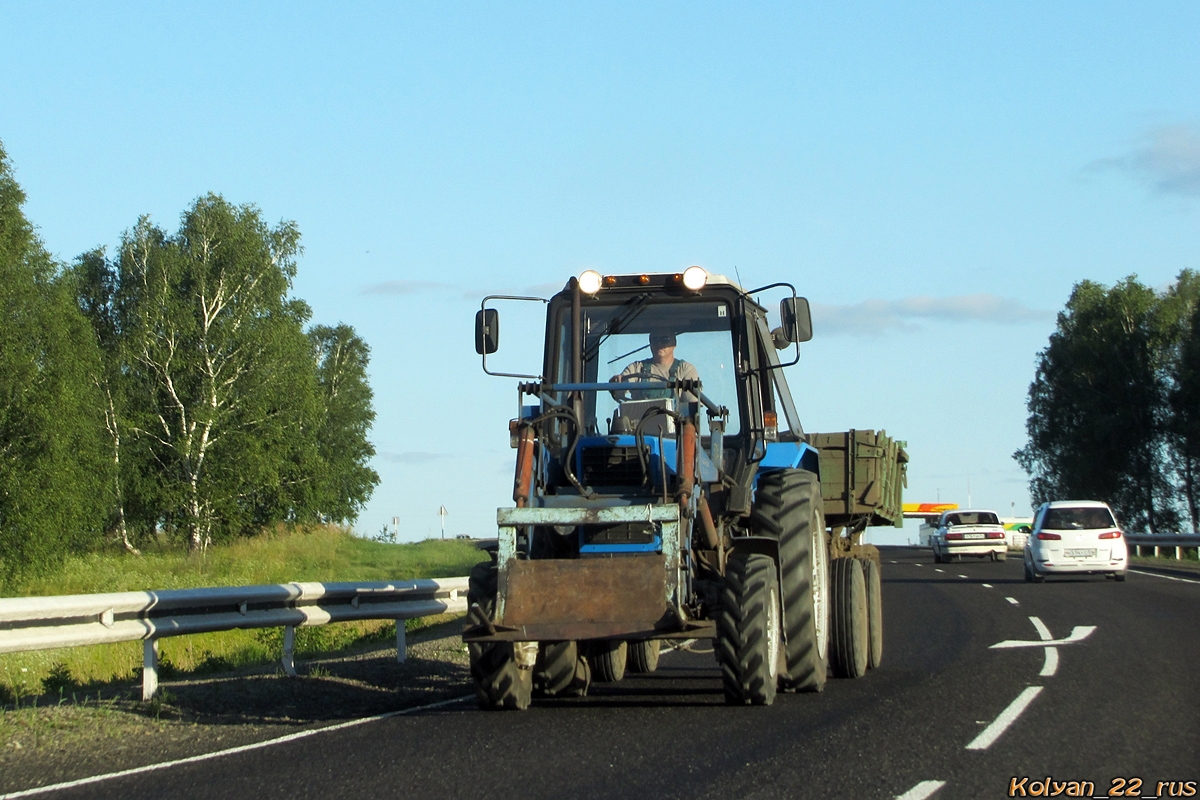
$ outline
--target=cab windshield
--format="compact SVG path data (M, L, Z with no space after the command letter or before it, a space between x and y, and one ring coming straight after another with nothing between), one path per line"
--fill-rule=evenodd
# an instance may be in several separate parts
M587 392L584 397L585 412L584 429L591 434L625 431L617 428L621 417L636 422L650 405L675 402L672 392L652 386L666 380L700 379L704 396L730 410L725 435L737 435L740 425L730 309L723 301L648 303L646 293L609 305L588 302L581 310L583 377L584 382L607 382L619 375L631 388L619 398L608 392ZM569 307L561 312L557 350L556 381L569 382L571 357ZM707 434L707 414L701 414L702 435Z

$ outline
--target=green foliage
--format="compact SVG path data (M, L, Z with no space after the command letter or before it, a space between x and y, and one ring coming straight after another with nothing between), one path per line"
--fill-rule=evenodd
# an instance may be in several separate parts
M52 667L47 675L41 679L42 692L45 694L62 693L75 690L79 687L71 672L69 665L63 662L58 662Z
M75 304L73 283L52 260L23 213L24 194L16 182L4 150L0 146L0 582L53 565L66 554L87 547L99 539L109 485L103 447L101 402L94 378L100 356L92 332Z
M1046 349L1040 353L1035 378L1028 391L1028 444L1013 455L1031 476L1030 488L1034 504L1053 499L1100 499L1111 503L1123 524L1134 529L1169 530L1178 525L1178 437L1171 434L1177 426L1172 410L1179 354L1187 350L1183 320L1190 318L1198 290L1196 275L1186 270L1171 289L1159 295L1132 276L1110 288L1086 280L1076 285Z

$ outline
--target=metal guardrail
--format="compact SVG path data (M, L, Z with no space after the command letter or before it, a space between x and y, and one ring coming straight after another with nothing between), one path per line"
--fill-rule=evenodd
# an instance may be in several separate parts
M1141 556L1143 547L1152 547L1154 556L1159 556L1162 549L1174 549L1174 556L1177 560L1182 559L1185 549L1200 548L1200 534L1126 534L1125 538L1128 545L1134 548L1134 554Z
M403 619L466 611L467 577L397 582L336 583L307 583L43 597L0 598L0 653L117 643L144 640L143 701L152 699L158 688L158 639L207 632L269 627L285 627L282 665L287 674L295 676L294 649L295 628L347 621L373 619L397 619L397 660L405 661L406 644Z

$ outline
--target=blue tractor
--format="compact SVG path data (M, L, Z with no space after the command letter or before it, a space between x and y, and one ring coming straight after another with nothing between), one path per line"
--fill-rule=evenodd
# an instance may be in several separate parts
M821 691L830 672L857 677L878 660L882 645L878 553L858 540L867 524L898 524L905 457L898 443L869 431L807 435L800 425L782 368L799 361L799 344L812 338L809 306L790 284L780 283L747 292L727 278L693 267L681 273L606 275L585 271L551 299L486 297L476 318L476 345L486 373L519 378L519 416L509 424L516 455L513 507L498 509L498 537L491 559L472 570L463 640L468 644L474 688L484 709L524 709L534 696L584 695L593 680L619 681L626 671L653 671L664 643L712 639L728 703L770 705L779 691ZM539 376L490 371L487 358L499 347L499 311L488 304L495 300L541 300L547 309L543 370ZM757 298L768 291L783 295L774 329Z

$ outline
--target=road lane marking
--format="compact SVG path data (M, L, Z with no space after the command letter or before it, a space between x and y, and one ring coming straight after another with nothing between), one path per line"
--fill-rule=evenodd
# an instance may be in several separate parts
M1129 572L1133 572L1137 574L1143 575L1190 583L1200 583L1200 581L1180 577L1176 576L1166 575L1138 570L1130 569Z
M1031 647L1054 646L1075 643L1085 639L1096 630L1096 626L1076 626L1067 638L1036 641L1006 640L993 645L988 649L998 649L1022 647Z
M1044 641L1048 641L1053 638L1047 626L1036 616L1030 616L1029 619L1037 631L1040 637Z
M968 576L960 574L957 577L965 579Z
M417 707L404 709L295 733L278 738L171 761L45 786L0 795L0 800L13 800L114 779L168 768L190 763L195 763L294 741L315 735L339 730L389 718L442 707L472 699L476 696L472 694Z
M1019 601L1018 601L1014 598L1010 596L1009 596L1005 598L1010 604L1015 605L1019 605Z
M985 750L1001 736L1013 722L1017 720L1021 714L1044 688L1039 686L1032 686L1026 688L988 727L965 747L969 750Z
M928 780L919 783L907 792L901 795L897 795L895 800L924 800L932 795L945 784L945 781Z
M980 585L985 588L992 588L994 587L990 584L984 583Z
M943 573L944 571L944 570L936 568L934 568L934 571L939 573Z
M1056 647L1044 647L1045 659L1043 667L1039 675L1043 677L1053 676L1056 672L1058 664L1058 651Z

